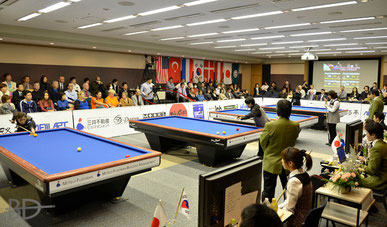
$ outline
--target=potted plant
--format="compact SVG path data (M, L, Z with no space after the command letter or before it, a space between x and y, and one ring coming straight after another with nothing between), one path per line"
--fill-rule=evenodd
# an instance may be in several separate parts
M359 182L361 177L358 171L347 172L340 169L341 170L335 171L335 172L329 180L326 181L330 182L335 187L337 187L339 192L342 193L347 193L351 191L352 187L357 187L359 186Z

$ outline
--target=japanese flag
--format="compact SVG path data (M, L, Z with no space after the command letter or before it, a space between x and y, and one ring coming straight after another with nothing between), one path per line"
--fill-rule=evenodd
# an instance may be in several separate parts
M151 227L163 227L165 223L168 219L167 215L163 207L159 204L158 204L156 208L152 222Z
M228 84L232 84L232 64L230 63L224 63L224 83L228 85Z
M332 142L331 146L334 156L337 157L337 148L338 148L344 145L344 140L342 138L342 133L338 134Z

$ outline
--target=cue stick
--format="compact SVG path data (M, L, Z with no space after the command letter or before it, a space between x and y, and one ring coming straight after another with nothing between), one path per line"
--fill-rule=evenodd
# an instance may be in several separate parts
M282 193L280 195L277 199L276 201L277 201L278 204L278 200L279 201L286 190L287 189L283 189Z
M172 227L174 227L174 225L176 221L178 213L179 208L181 201L184 190L184 187L183 187L180 198L179 199L178 206L177 207L175 216Z
M16 126L21 128L31 133L33 132L29 130L28 130L25 128L21 126L17 125Z

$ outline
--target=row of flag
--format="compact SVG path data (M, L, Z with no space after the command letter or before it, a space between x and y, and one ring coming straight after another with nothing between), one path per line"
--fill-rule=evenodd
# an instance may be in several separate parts
M167 83L169 78L173 78L174 83L179 83L181 79L185 79L185 81L193 81L197 82L201 77L205 81L209 81L209 80L221 82L222 81L226 84L237 84L239 81L239 64L219 62L206 60L200 60L183 58L171 57L165 57L159 56L156 60L156 83L163 84Z

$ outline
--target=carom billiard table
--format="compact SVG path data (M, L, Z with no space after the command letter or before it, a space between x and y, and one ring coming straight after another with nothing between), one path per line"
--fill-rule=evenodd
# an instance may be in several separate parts
M240 157L247 143L258 140L260 134L263 129L258 127L207 120L184 117L176 116L167 116L169 117L152 118L148 119L134 120L129 120L129 126L137 131L144 132L152 149L164 152L173 148L190 145L196 147L198 155L199 162L207 165L212 166L221 161ZM222 134L224 130L227 134Z
M27 182L36 188L43 204L53 204L58 208L66 205L69 201L73 202L87 198L111 198L120 197L125 189L131 176L148 171L153 167L159 166L161 153L84 132L68 128L37 131L37 137L30 136L27 132L0 135L0 162L10 183L17 185ZM77 147L81 147L81 152L77 151Z
M242 120L238 119L238 117L242 117L250 113L250 110L238 109L231 109L233 110L214 111L209 113L209 117L218 120L226 121L231 122L235 122L245 124L249 124L254 125L255 123L253 119ZM290 120L299 122L301 128L310 126L315 124L319 121L317 116L309 116L305 115L291 114L290 119ZM271 120L276 120L278 115L274 112L266 112L267 117Z

